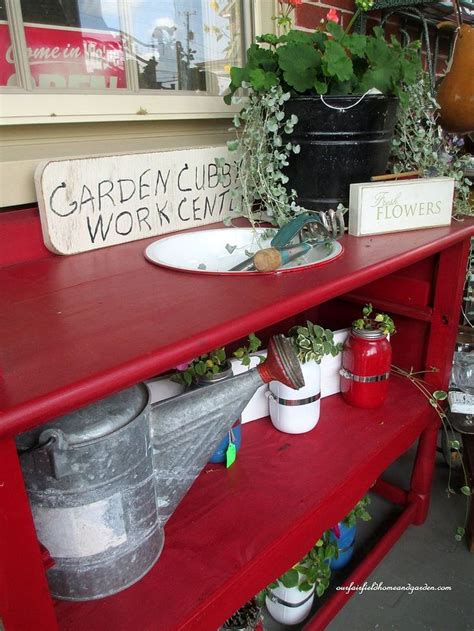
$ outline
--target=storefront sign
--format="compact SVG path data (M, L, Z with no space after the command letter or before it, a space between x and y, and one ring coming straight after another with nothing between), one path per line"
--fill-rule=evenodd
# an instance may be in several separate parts
M55 253L68 255L221 221L232 210L231 187L235 185L235 162L229 155L227 148L221 146L146 153L46 161L37 166L35 181L44 240L47 247ZM215 158L224 158L223 166L218 169Z
M25 33L30 71L35 84L39 88L112 89L126 87L124 53L120 34L104 30L85 30L78 28L39 25L26 23ZM0 24L0 85L16 86L18 83L15 71L12 47L7 23L3 21Z
M349 218L349 234L356 236L385 233L447 225L451 223L454 189L454 179L447 177L437 177L397 182L358 183L350 185Z

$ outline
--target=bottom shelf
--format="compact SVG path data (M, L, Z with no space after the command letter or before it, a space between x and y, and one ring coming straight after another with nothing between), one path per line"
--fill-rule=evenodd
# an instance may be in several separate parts
M342 519L388 466L410 447L426 426L437 419L423 396L404 378L393 377L387 403L377 410L360 410L346 405L339 394L322 400L320 421L313 431L300 435L283 434L274 429L268 419L243 425L243 444L236 463L228 470L221 465L208 465L196 481L166 526L166 539L163 553L151 571L137 584L114 596L84 603L56 602L56 613L62 631L170 631L174 630L209 631L215 629L247 600L300 559L324 531Z

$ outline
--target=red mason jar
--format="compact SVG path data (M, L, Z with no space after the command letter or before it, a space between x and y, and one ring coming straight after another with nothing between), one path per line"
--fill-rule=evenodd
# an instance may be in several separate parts
M385 334L379 331L353 329L345 342L342 355L341 382L341 393L348 404L362 408L375 408L381 406L386 399L391 363L391 345Z

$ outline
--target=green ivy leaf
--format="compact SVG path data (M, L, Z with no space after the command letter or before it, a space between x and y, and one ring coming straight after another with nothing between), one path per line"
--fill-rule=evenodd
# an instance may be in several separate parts
M288 32L282 39L287 42L301 43L309 45L312 45L313 40L311 34L304 31L294 29Z
M467 496L471 496L471 490L469 486L466 485L462 487L461 486L461 490L460 488L461 493Z
M268 34L263 34L255 38L258 43L266 43L272 45L276 45L279 41L280 38L276 35L275 34L267 33Z
M314 32L310 34L311 40L318 49L322 50L324 47L324 45L328 38L327 34L322 31L316 30Z
M332 21L328 21L326 25L326 29L333 37L335 41L340 41L344 38L345 34L345 33L342 27L337 23Z
M344 41L344 45L353 55L361 57L365 54L367 43L367 36L356 33L352 33L351 35L346 37Z
M247 68L260 68L266 71L276 71L278 68L278 61L275 52L266 48L262 48L256 44L252 44L247 51Z
M298 570L292 569L283 574L280 579L279 579L284 586L288 588L295 587L298 585L299 577Z
M348 80L352 77L353 69L352 61L347 55L346 51L337 41L328 40L326 43L325 52L323 56L323 66L326 76L335 77L342 81Z
M284 79L289 86L293 88L298 92L302 93L312 88L316 79L317 71L321 64L321 58L319 52L314 49L311 45L303 43L289 42L287 45L279 47L277 53L281 69L282 67Z
M252 86L256 91L260 91L269 90L273 86L278 85L278 80L277 75L273 72L269 71L265 71L260 68L254 68L249 71L249 79Z
M362 77L360 82L361 88L364 92L370 89L375 88L379 90L383 93L389 92L392 85L392 73L389 67L381 65L379 67L369 68Z
M328 90L328 86L327 83L317 80L316 80L314 84L314 87L317 94L323 95L327 94Z

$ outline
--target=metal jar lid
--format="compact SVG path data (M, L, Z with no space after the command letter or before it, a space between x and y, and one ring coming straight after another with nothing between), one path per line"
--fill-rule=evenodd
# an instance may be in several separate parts
M21 452L38 444L40 434L46 429L61 429L69 445L77 445L97 440L120 429L139 416L148 404L149 396L147 387L143 384L138 384L95 403L58 418L51 422L38 427L17 437L17 447Z
M220 372L210 375L199 376L197 382L200 387L209 385L220 382L233 376L232 366L228 360L222 366L223 369Z
M384 338L388 337L382 331L378 330L374 330L358 329L352 328L352 334L357 337L369 340L375 340Z

